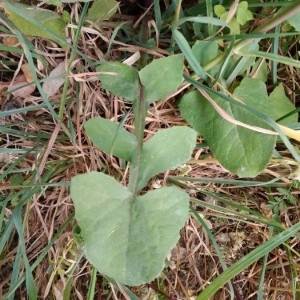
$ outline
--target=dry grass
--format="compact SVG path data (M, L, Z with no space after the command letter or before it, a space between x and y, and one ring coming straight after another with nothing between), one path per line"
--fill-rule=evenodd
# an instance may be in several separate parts
M101 84L93 74L78 71L84 68L85 62L78 58L72 62L72 74L67 95L67 104L63 121L66 126L74 129L74 141L70 140L60 125L55 123L49 111L45 108L6 118L0 121L9 128L14 128L19 136L11 134L1 134L1 148L13 149L33 150L20 159L20 153L1 158L1 173L6 171L16 161L15 170L19 170L26 182L43 183L24 205L23 212L25 243L29 263L33 263L74 210L67 184L74 175L94 170L103 171L116 177L124 184L127 180L127 170L118 159L106 155L93 146L83 129L83 125L86 120L99 115L115 121L120 121L130 107L128 103L101 90ZM142 299L192 299L222 271L218 255L206 232L192 214L181 233L181 238L169 257L169 265L159 279L148 285L131 289ZM71 299L86 299L92 267L80 255L80 248L72 232L75 219L56 240L50 250L34 271L34 279L40 299L61 299L63 292L70 283L72 288ZM193 202L194 208L201 214L214 235L222 253L225 262L229 266L270 238L273 234L267 225L239 217L239 211L232 208L232 213L225 213ZM285 245L272 251L267 258L267 266L264 282L264 299L292 299L291 264L290 258L293 257L294 270L300 274L300 240L294 237ZM211 191L222 194L226 199L271 218L272 212L264 207L268 200L268 195L276 193L275 188L230 186L223 184L218 184L213 182L189 183L188 188L191 196L221 207L226 205L202 194L203 191ZM100 31L87 25L82 30L78 49L93 61L103 60L115 23L103 23ZM150 136L159 129L181 124L185 124L176 107L178 94L169 99L155 104L149 109L146 121L146 137ZM236 179L229 172L221 167L211 156L207 147L195 151L189 166L188 176L196 178L202 177L209 178ZM236 299L256 299L262 265L259 261L232 280L236 294ZM1 255L0 268L0 299L10 288L10 279L18 247L18 237L16 231L9 239ZM67 59L68 55L52 44L37 38L32 40L35 48L49 63L48 68L39 71L39 78L45 78L58 63ZM282 175L281 183L290 184L291 180L288 176L296 169L291 163L273 160L259 179L267 181ZM299 88L299 71L288 67L280 69L279 73L291 100L295 103L300 103L296 92ZM99 275L97 276L96 299L129 299L125 292L117 288ZM133 45L116 42L109 54L109 59L118 59L138 50L150 53L147 49L138 48ZM300 221L299 203L298 206L290 206L278 216L283 225L287 227ZM12 186L9 172L0 185L1 201L10 196L23 191L22 185ZM18 100L23 108L44 104L38 93L25 98L19 97ZM4 220L8 221L21 197L19 196L6 206ZM167 184L168 175L180 175L180 170L175 170L151 182L163 185ZM26 299L26 287L24 282L16 291L15 299ZM229 299L229 289L226 285L213 299ZM3 53L2 57L14 61L25 60L19 54ZM72 6L71 15L78 21L80 14L80 6L76 4ZM49 99L55 109L59 109L60 92ZM128 130L133 131L133 116L128 115L125 126ZM75 25L68 28L70 38L74 37ZM163 51L150 51L154 57L160 57ZM295 188L294 195L299 198L299 192ZM282 156L288 160L288 155L282 151ZM20 275L26 270L21 268Z

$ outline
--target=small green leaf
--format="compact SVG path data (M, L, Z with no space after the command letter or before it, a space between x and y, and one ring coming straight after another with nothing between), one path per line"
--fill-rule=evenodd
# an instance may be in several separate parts
M240 25L236 18L237 17L233 17L229 24L230 30L230 34L240 34Z
M270 107L270 112L272 117L276 120L294 110L295 110L295 106L293 105L289 99L285 94L284 88L282 84L280 84L280 85L276 87L270 95L269 97ZM298 113L296 113L278 122L283 125L287 125L298 122Z
M224 119L201 94L195 91L186 95L181 99L179 107L183 116L205 139L214 155L225 168L241 177L254 177L264 170L271 157L275 144L276 136L265 134L248 129L232 123ZM234 95L246 104L256 109L265 114L269 114L268 97L265 84L255 79L245 78L239 87L234 91ZM227 102L211 93L211 97L217 105L238 121L254 126L271 129L260 118L233 104Z
M253 19L253 17L252 12L247 9L242 8L244 7L239 7L237 10L237 21L240 25L244 25L245 24L249 21Z
M94 118L86 122L84 126L87 133L95 145L109 155L113 155L117 157L125 160L130 161L135 151L137 143L134 135L130 133L119 125L119 124L100 117Z
M184 60L183 55L179 54L180 55L174 55L164 58L154 60L149 64L139 71L139 75L141 83L144 87L144 93L145 101L150 104L155 101L162 99L167 96L176 91L179 86L183 80L183 75Z
M191 128L184 126L180 126L158 131L151 139L144 144L141 157L138 190L142 189L147 183L150 178L158 174L167 170L173 169L188 161L191 157L192 152L195 146L196 132Z
M81 230L81 234L85 242L84 250L87 258L101 273L106 275L121 283L136 286L151 281L160 274L164 266L164 260L179 238L179 231L188 217L189 195L175 187L167 187L152 191L133 199L130 192L111 177L101 173L92 172L83 175L79 175L73 178L71 184L71 196L75 205L75 215Z
M228 17L228 13L229 15L228 11L226 11L220 16L220 20L224 22L226 22Z
M109 91L113 94L117 96L122 97L130 101L134 101L138 99L139 91L139 83L138 72L134 69L127 65L119 62L104 62L99 66L97 68L97 72L109 73L107 74L100 74L99 77L102 83L103 88Z
M44 9L34 7L19 3L3 1L0 5L4 10L8 17L14 24L24 35L42 37L51 40L55 41L63 47L65 47L65 44L63 44L51 34L49 32L50 30L60 38L65 39L65 23L62 17L52 11ZM31 21L31 19L39 23L41 25L38 26Z
M214 7L214 11L217 16L220 17L222 17L220 16L226 12L226 11L225 7L221 5L215 5Z
M241 9L248 10L248 2L246 1L241 1L238 5L238 9L241 8Z
M100 21L98 20L105 21L110 20L110 19L116 12L120 3L115 0L97 0L95 1L94 1L88 12L87 16L87 20L96 21ZM62 2L75 1L73 0L65 0Z

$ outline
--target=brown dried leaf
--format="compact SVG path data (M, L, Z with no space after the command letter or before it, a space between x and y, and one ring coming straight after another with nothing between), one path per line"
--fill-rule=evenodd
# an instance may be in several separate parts
M12 91L12 93L15 97L19 97L24 98L32 94L36 87L35 84L32 84L28 85L28 82L26 76L22 74L21 74L16 77L15 81L10 87L8 92L11 91ZM17 89L18 88L20 89ZM18 90L15 90L16 89Z
M25 63L27 64L23 64L21 67L21 71L22 70L24 75L25 75L27 82L29 82L29 83L34 81L34 78L31 70L29 64Z

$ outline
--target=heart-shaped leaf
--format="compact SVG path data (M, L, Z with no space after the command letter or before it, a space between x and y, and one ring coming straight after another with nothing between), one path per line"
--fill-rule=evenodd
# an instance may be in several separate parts
M195 146L195 142L197 134L194 130L186 126L180 126L158 131L151 139L144 144L141 157L138 190L143 188L151 177L167 170L173 169L188 161L191 157L192 152Z
M222 165L230 171L237 174L242 177L254 177L264 170L271 157L275 144L276 136L262 133L231 123L218 113L206 99L197 91L194 91L187 94L182 98L179 106L182 114L185 119L192 124L195 129L204 137L213 153ZM261 112L267 114L269 113L268 98L265 83L254 79L246 78L234 92L235 95L247 105L255 108ZM227 113L240 122L258 127L270 129L262 119L235 105L227 102L211 93L211 98Z
M113 122L103 118L97 117L90 120L86 122L84 126L87 133L89 137L97 147L104 151L108 155L113 155L117 157L125 160L130 161L135 151L137 143L135 136L123 128L121 126L119 123Z
M179 238L179 231L188 217L189 195L175 187L167 187L152 191L133 199L132 194L124 187L117 182L113 178L102 173L92 172L74 177L71 184L71 196L75 205L75 215L81 229L81 233L85 243L84 249L87 258L100 272L122 283L135 286L151 281L160 274L164 266L164 260Z
M176 91L179 86L183 80L183 75L184 59L183 55L179 54L167 57L154 60L146 66L141 70L139 72L140 81L144 87L144 93L145 101L150 104L155 101L162 99L167 96Z
M127 65L119 62L104 62L100 66L96 67L98 72L108 73L106 74L100 74L99 77L102 83L102 87L117 96L122 97L130 101L138 100L139 90L139 83L138 72L134 69Z

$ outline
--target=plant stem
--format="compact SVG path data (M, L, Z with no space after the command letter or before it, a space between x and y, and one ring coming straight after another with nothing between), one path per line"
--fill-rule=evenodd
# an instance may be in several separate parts
M128 188L132 194L132 199L135 199L140 190L138 183L139 176L140 172L140 164L143 147L145 120L148 106L145 100L144 93L144 88L140 81L139 86L139 96L138 100L133 103L133 109L135 117L134 116L135 135L137 139L137 148L135 154L135 156L131 162L130 170L130 174ZM147 23L152 16L148 13L143 20L141 27L140 38L142 43L146 42L148 34L148 30ZM146 64L146 60L145 53L142 53L140 60L141 68Z
M144 134L145 120L147 108L147 104L145 102L144 98L143 87L141 83L139 86L139 99L134 104L134 110L135 118L134 122L135 128L135 134L137 138L137 147L134 159L131 163L130 171L130 175L128 188L133 194L134 199L139 191L138 184L140 165L141 156L143 145Z

